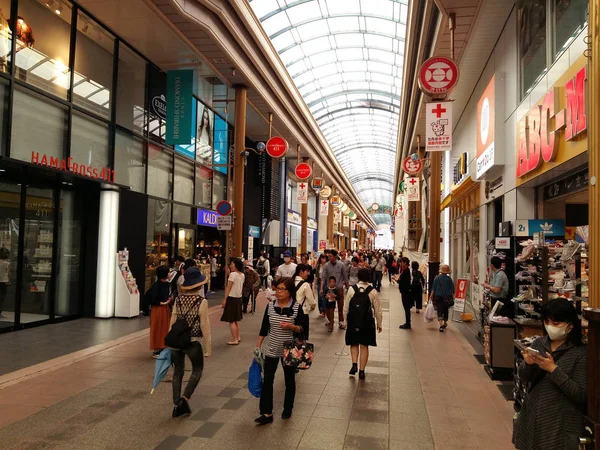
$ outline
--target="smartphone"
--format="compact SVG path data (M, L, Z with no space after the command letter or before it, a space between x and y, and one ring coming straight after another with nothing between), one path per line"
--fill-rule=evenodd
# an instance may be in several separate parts
M536 354L541 356L544 358L548 357L547 356L546 352L542 350L541 351L533 348L531 347L529 347L524 350L527 351L528 351L534 354Z

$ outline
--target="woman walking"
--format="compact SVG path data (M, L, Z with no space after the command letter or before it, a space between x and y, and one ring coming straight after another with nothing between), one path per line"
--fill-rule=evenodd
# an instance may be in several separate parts
M180 287L181 293L175 301L171 321L171 327L178 319L185 318L191 332L191 344L186 349L172 349L172 360L174 365L173 386L173 401L175 406L173 410L173 418L191 414L191 410L188 403L202 375L204 363L204 356L208 357L211 353L211 332L208 314L208 302L203 298L204 286L208 280L197 267L192 266L185 271L184 280ZM183 395L181 395L183 378L185 369L185 358L186 354L192 363L192 372ZM201 338L204 339L205 346L204 351L200 342Z
M163 265L156 268L156 274L157 280L147 292L144 299L145 303L151 307L150 318L150 349L153 350L152 357L157 358L162 349L166 348L164 341L165 337L169 331L170 326L171 314L170 305L173 300L172 288L168 280L170 271L169 267Z
M410 291L412 298L411 306L414 304L416 308L416 313L419 314L422 308L422 300L425 284L425 280L423 275L419 269L419 263L416 261L412 261L411 265L412 273L412 279Z
M364 380L366 367L369 355L369 346L376 346L376 329L380 334L382 330L382 310L377 292L369 282L371 276L369 269L359 269L358 274L358 283L349 287L346 297L344 311L345 320L347 324L345 340L346 344L351 347L352 367L349 374L354 376L359 371L359 379ZM358 364L360 357L360 367Z
M242 293L243 295L243 313L246 314L248 305L250 303L251 312L254 312L253 308L255 303L258 292L260 280L257 272L253 268L252 261L246 261L244 264L245 270L244 274L245 278L244 280Z
M358 277L358 273L360 269L359 264L359 260L357 257L353 257L351 261L351 265L349 266L348 275L348 282L350 286L357 284L359 281Z
M242 319L242 294L245 277L243 271L243 264L241 260L233 257L229 266L230 272L225 291L225 299L222 304L223 312L221 319L222 322L226 322L230 323L231 340L227 342L227 345L238 345L240 341L240 336L239 323Z
M440 273L435 278L432 285L432 290L430 298L430 301L434 301L435 308L437 312L438 319L440 327L438 331L444 332L448 324L449 311L448 300L453 298L455 290L453 281L450 276L451 270L449 266L444 264L440 268Z
M285 379L285 395L282 419L289 419L292 414L296 389L295 375L296 371L294 367L284 366L283 359L284 343L293 340L295 336L300 336L304 339L308 339L308 317L299 303L295 301L294 282L293 278L283 278L275 281L276 291L276 300L269 303L265 311L261 328L256 346L257 350L261 348L265 337L269 336L268 345L265 354L263 385L260 400L260 416L254 421L262 426L273 422L273 386L275 374L280 360L282 365Z
M327 257L325 253L322 253L319 257L315 270L317 282L317 288L318 302L320 314L323 319L326 315L327 307L327 302L324 295L321 294L324 286L327 282L327 280L323 280L323 272L325 264L327 264Z
M521 379L529 385L527 397L515 423L513 433L513 443L518 450L575 450L580 448L579 437L584 435L584 420L587 404L587 386L588 382L587 365L588 350L582 343L582 334L581 323L573 304L565 298L557 298L550 301L542 307L542 317L544 324L544 336L536 339L531 346L531 350L522 351L524 361L518 369Z

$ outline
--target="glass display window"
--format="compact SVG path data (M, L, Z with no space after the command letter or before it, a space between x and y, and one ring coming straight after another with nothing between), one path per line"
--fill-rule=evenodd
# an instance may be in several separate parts
M172 199L173 187L172 179L173 173L173 154L154 144L149 144L148 149L148 194L154 196L168 199Z
M72 117L71 152L71 156L77 164L97 169L99 173L109 165L109 135L108 126L104 123L83 114L74 113Z
M12 41L12 33L9 24L11 13L11 0L0 0L0 72L9 72L10 68L11 47Z
M552 7L554 27L554 41L555 59L566 50L576 36L582 31L586 24L589 8L589 4L588 0L552 0Z
M536 83L539 77L546 71L547 65L546 16L547 11L546 0L521 0L518 5L519 47L519 55L521 75L521 90L522 96L526 95Z
M196 141L196 160L207 165L212 165L213 161L213 156L214 136L213 132L214 128L214 113L206 106L199 101L197 104L197 118Z
M19 0L16 36L16 77L36 87L59 97L66 99L71 85L71 80L69 52L70 46L72 7L70 3L62 0L43 1L31 0Z
M171 204L166 201L154 199L148 199L148 206L147 227L146 242L146 270L145 293L155 280L155 276L156 268L162 265L168 265L169 245L169 226L171 222Z
M215 170L227 175L228 171L229 139L228 138L228 123L218 115L214 114L214 151L213 162Z
M213 171L206 167L199 165L196 168L195 204L196 206L210 209L212 205Z
M227 177L219 172L214 172L213 182L212 205L213 209L216 209L216 205L221 201L227 199Z
M128 186L134 191L144 193L146 181L146 159L144 149L144 141L117 129L115 140L115 179L116 183Z
M146 77L147 69L147 62L128 47L120 42L119 50L117 98L116 99L117 106L116 117L117 124L130 130L141 134L144 131L147 118L147 113L145 107Z
M175 158L174 194L174 200L190 204L194 204L194 167L193 163L186 161L181 158Z
M111 93L113 81L114 37L84 13L78 11L76 42L75 52L73 90L73 102L77 105L90 111L102 117L109 118L111 109Z

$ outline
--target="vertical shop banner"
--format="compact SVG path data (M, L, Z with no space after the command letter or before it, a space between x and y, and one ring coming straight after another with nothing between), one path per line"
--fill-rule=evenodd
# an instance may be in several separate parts
M410 201L420 201L420 182L419 178L415 177L406 177L405 179L406 193L407 199L410 203Z
M356 223L355 221L351 221L350 226L350 228L352 231L356 230Z
M324 251L327 247L327 241L325 240L319 240L319 247L318 245L319 251Z
M190 145L192 140L195 116L193 104L195 100L193 96L193 88L194 74L193 70L173 70L167 72L167 121L166 126L167 132L166 139L166 143L172 145L178 144L183 145Z
M297 184L297 201L299 204L303 204L308 203L308 183L304 182L301 182Z
M465 308L465 303L467 296L468 280L464 279L458 279L456 285L455 299L455 303L453 309L458 312L464 312Z
M348 226L349 228L349 216L345 215L343 217L343 227L347 228Z
M426 151L450 151L452 148L452 102L432 102L426 104Z
M319 215L326 216L329 214L329 201L327 200L323 200L321 201L320 202Z
M341 220L341 216L342 214L340 209L335 208L334 211L334 224L339 224Z
M248 259L251 260L253 259L254 251L254 237L250 236L248 238Z
M477 105L477 149L476 172L476 178L479 179L490 169L495 165L495 135L494 124L495 118L494 114L495 110L495 76L492 77Z

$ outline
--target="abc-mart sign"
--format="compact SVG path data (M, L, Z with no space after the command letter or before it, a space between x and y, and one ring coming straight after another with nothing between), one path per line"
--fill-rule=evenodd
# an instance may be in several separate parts
M517 132L518 140L516 174L517 178L522 177L541 167L545 163L553 162L557 155L561 138L566 142L572 141L584 134L587 129L586 104L586 89L587 69L585 65L578 73L565 84L564 88L554 87L545 94L541 103L533 107L517 125ZM559 110L559 105L564 102L565 107Z

